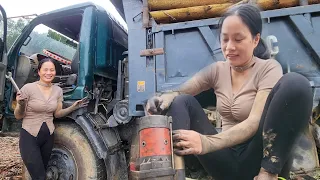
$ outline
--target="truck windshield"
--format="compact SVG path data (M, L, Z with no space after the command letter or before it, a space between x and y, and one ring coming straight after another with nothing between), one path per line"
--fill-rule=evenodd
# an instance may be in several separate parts
M21 48L20 52L28 56L30 56L33 54L39 53L45 55L44 53L44 49L55 53L71 61L76 51L77 46L78 42L69 38L58 32L42 24L40 24L35 27L26 40Z
M3 18L0 12L0 38L3 39L4 27Z

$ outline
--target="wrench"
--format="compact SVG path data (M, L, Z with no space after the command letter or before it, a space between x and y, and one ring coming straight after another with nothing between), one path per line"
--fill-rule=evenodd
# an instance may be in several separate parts
M10 72L7 73L9 74L4 76L9 80L10 80L10 81L13 85L17 92L20 92L20 90L16 83L12 77L12 73Z

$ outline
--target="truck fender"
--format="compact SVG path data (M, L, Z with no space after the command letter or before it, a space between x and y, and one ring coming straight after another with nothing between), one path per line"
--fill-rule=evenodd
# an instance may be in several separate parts
M96 123L98 117L93 117L87 114L88 116L83 115L76 118L76 123L83 129L91 144L98 157L104 160L106 168L107 174L107 180L119 179L128 180L128 173L126 168L118 168L126 166L126 160L124 150L119 147L121 144L118 134L116 129L110 128L104 128L99 134L94 128L92 123ZM96 122L90 122L94 120Z
M105 159L107 156L107 151L108 153L106 146L105 146L103 141L98 133L94 129L89 119L88 119L84 116L78 116L75 121L78 125L82 128L90 142L97 156L101 159Z

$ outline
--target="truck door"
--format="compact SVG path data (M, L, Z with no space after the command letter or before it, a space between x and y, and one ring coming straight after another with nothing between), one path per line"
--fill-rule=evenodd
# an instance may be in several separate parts
M7 26L7 19L6 14L4 9L0 4L0 101L3 101L4 97L5 80L5 76L7 64L7 57L6 44Z

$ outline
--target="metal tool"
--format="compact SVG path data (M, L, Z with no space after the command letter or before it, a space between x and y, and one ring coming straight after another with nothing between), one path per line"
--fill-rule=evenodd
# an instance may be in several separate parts
M9 80L10 80L10 81L13 85L17 92L20 92L20 90L16 83L12 77L12 73L10 72L7 73L9 74L4 76Z

